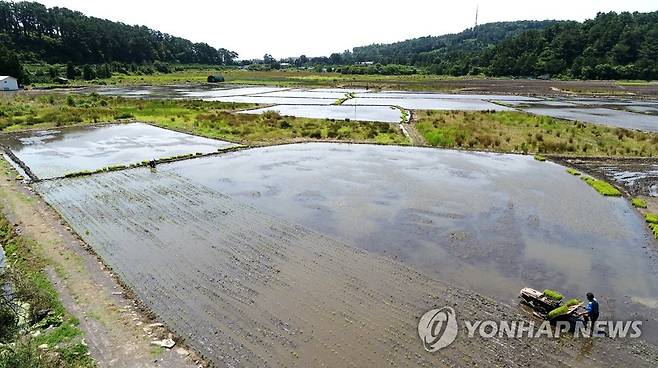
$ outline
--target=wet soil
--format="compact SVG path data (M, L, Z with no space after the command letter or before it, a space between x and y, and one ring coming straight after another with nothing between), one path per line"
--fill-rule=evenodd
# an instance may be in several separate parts
M551 157L551 160L576 169L605 180L614 184L631 196L643 196L658 197L658 158L621 158L599 157Z
M530 319L516 307L504 305L472 292L454 287L421 274L393 260L351 247L306 227L272 216L201 184L192 182L170 170L131 169L126 171L38 183L38 190L133 290L179 334L217 366L236 367L248 366L269 367L349 366L360 367L397 366L482 367L598 367L603 362L610 366L654 367L658 359L656 348L639 340L525 339L468 339L463 328L454 344L435 355L425 352L417 335L418 318L430 308L452 306L463 319Z

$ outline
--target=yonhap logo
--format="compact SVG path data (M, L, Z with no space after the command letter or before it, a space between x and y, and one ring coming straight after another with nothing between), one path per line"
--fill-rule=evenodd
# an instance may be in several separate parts
M431 352L435 352L446 347L455 341L458 331L458 327L455 310L450 307L442 307L444 308L430 310L421 317L418 326L418 332L426 351Z
M642 321L597 321L593 325L582 320L566 321L557 321L543 320L539 323L535 320L463 320L459 321L465 329L463 337L470 339L478 336L485 339L500 338L552 338L557 339L568 332L575 338L607 337L612 339L623 338L635 339L641 336ZM425 313L420 319L418 325L418 332L424 348L428 352L433 353L450 345L456 340L459 328L455 310L449 306L437 309L433 309Z

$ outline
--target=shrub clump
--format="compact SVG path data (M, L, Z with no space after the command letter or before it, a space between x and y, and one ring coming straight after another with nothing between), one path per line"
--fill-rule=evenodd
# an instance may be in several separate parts
M546 161L546 158L544 156L540 155L535 155L534 158L536 160L542 162Z
M619 197L623 194L616 188L607 182L590 177L581 177L581 179L591 186L601 194L607 196Z

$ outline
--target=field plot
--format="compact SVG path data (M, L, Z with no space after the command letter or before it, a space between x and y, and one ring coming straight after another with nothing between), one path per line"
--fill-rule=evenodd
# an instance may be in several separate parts
M226 85L221 87L199 85L197 86L114 87L95 89L100 93L128 97L155 98L178 98L201 99L214 101L274 105L305 105L309 107L275 106L279 109L297 112L292 116L332 119L340 118L340 109L329 108L325 107L345 98L349 92L353 95L341 104L352 106L394 106L411 110L507 111L518 110L550 117L645 131L658 131L658 102L651 100L636 100L629 98L558 97L554 98L496 94L457 94L390 91L377 91L351 88L293 89L274 87L239 87ZM79 91L92 92L94 88L86 88ZM374 118L360 120L368 121Z
M564 108L544 107L530 107L522 110L534 114L548 116L556 118L586 122L630 129L658 132L658 116L653 116L644 114L606 108L596 107L589 108L587 107L568 107Z
M473 111L509 111L514 109L508 107L477 99L448 99L416 98L371 98L357 97L359 98L350 99L344 102L345 105L386 106L398 106L406 109L421 110L450 110Z
M431 93L403 92L405 91L384 91L380 92L369 92L357 93L355 97L367 98L371 98L414 99L425 99L450 100L454 99L459 100L484 100L513 101L542 101L539 98L513 95L494 95L472 94L453 94Z
M234 146L232 143L189 135L151 126L142 123L65 128L58 130L32 131L1 136L0 143L11 150L17 157L27 165L38 178L43 179L57 177L86 170L91 171L114 165L122 165L183 154L206 153L214 152L218 149Z
M516 308L501 306L470 292L442 284L386 258L376 257L343 244L309 229L273 217L207 187L193 182L169 170L150 171L140 168L85 177L42 182L36 187L129 286L169 325L217 366L300 366L379 366L391 364L402 367L435 366L437 356L425 353L417 335L417 317L434 306L450 305L468 318L525 318ZM441 366L461 366L475 362L482 366L498 366L501 360L521 367L534 364L538 359L553 367L579 366L592 368L596 363L579 355L580 343L567 341L533 340L466 339L463 329L456 343L440 354ZM624 345L620 339L591 347L598 360L651 368L658 356L653 349L638 341Z
M658 298L658 268L644 222L623 198L603 198L579 179L567 174L562 166L538 162L527 156L459 152L419 148L316 143L262 148L168 165L160 170L171 171L278 216L329 235L356 247L395 259L437 278L450 281L512 304L520 287L528 285L543 288L559 287L567 293L588 289L605 291L607 297L625 305L624 310L614 311L618 317L638 313L654 321L658 320L658 310L654 302L642 303Z
M317 106L293 105L278 105L271 107L244 111L241 113L254 114L260 114L267 111L275 111L281 115L286 116L332 119L340 120L365 121L399 123L402 118L401 110L397 108L388 106L351 106L341 105Z

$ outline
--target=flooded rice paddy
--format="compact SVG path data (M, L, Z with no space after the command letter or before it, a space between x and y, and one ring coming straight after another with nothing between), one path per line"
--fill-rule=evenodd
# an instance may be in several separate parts
M389 106L359 106L333 105L318 107L319 106L296 105L276 105L276 106L244 111L241 113L254 114L259 114L268 111L275 111L281 115L290 116L311 118L344 120L359 121L369 121L380 122L399 123L402 119L402 113L400 109Z
M626 97L620 98L542 97L517 95L483 94L456 94L409 92L405 91L384 91L343 88L294 89L274 87L200 86L189 86L117 87L87 88L78 91L139 98L187 98L240 103L251 103L271 105L306 105L311 107L306 108L276 107L285 110L302 111L303 117L337 118L336 109L324 107L346 97L351 97L342 103L346 105L369 106L392 106L407 109L482 111L509 111L516 110L558 118L632 129L651 131L658 131L658 101L644 100L636 100ZM389 122L382 117L382 122Z
M526 319L516 307L498 306L472 292L444 284L388 258L359 250L311 229L270 214L177 173L180 164L170 169L151 171L141 168L77 178L41 182L36 187L87 242L161 319L216 366L240 367L245 366L273 367L278 366L374 366L425 367L436 366L436 356L425 353L416 333L418 316L436 305L451 305L463 315L474 319L501 318ZM538 358L554 367L586 366L578 356L579 346L569 341L541 341L541 348L521 339L504 340L504 350L499 339L469 340L462 331L453 347L440 354L445 366L459 366L472 361L482 366L498 366L490 356L527 366ZM607 348L592 347L598 358L651 368L642 353L614 358L608 354L619 354L619 343L611 341Z
M524 111L537 115L550 116L556 118L593 123L598 124L616 127L621 127L629 129L658 132L658 116L647 115L613 109L596 107L590 108L580 108L566 107L562 108L546 107L534 107L524 109Z
M316 230L361 249L398 260L428 274L507 301L513 300L521 287L529 285L539 288L558 288L570 294L587 289L604 291L607 298L625 303L641 300L653 300L652 308L658 307L658 279L656 262L646 260L655 255L643 220L624 199L604 198L577 178L567 174L562 166L534 161L531 157L403 147L386 147L361 145L305 144L263 148L168 165L160 170L170 171L274 215Z
M57 130L31 131L0 136L0 144L9 149L41 179L57 177L70 173L87 170L92 171L113 165L125 165L142 161L193 153L208 153L234 145L232 143L200 137L159 128L143 123L122 124L64 128Z
M217 366L379 366L388 362L398 366L432 366L432 356L424 354L416 335L417 317L435 305L450 305L471 318L487 319L493 313L506 318L524 318L515 306L518 290L524 286L559 289L571 297L592 291L599 296L606 318L640 318L653 327L658 319L658 271L655 248L641 217L622 198L605 198L555 164L535 161L528 156L465 152L408 147L315 143L259 148L143 168L37 182L32 185L143 301L185 340ZM16 154L42 178L60 176L64 172L179 153L212 150L228 143L179 135L140 123L24 134L14 141ZM462 340L442 356L447 365L458 366L465 361L485 362L493 355L531 364L536 355L522 357L529 347L523 340L505 341L506 349L499 349L500 340L470 341ZM564 355L564 342L541 342L542 359L557 366L574 358ZM497 305L475 293L483 294L506 304ZM646 339L656 338L648 331Z

